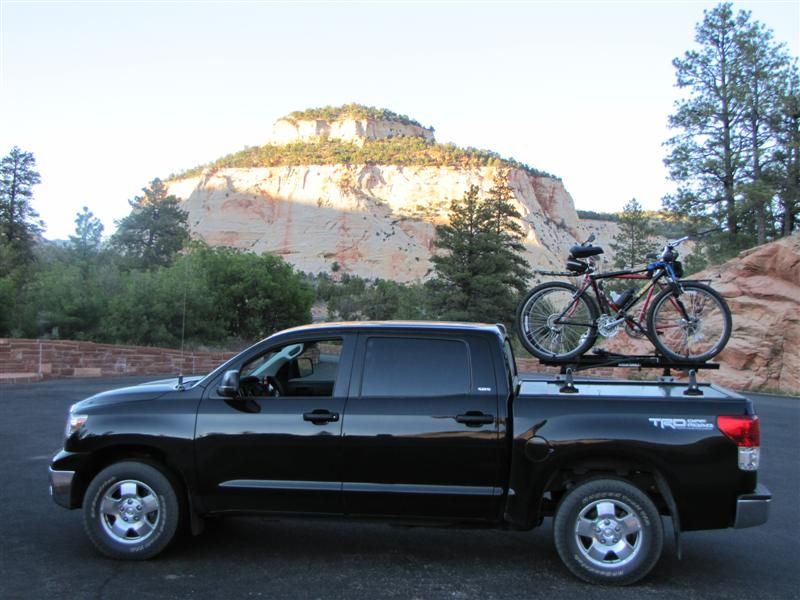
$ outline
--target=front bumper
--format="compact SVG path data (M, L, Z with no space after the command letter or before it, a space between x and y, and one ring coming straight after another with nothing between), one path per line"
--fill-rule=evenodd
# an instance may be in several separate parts
M75 471L66 471L56 470L49 468L50 480L50 492L51 496L56 503L66 508L73 508L72 503L72 487Z
M739 496L737 500L736 513L734 524L734 528L744 528L756 526L766 523L769 515L769 506L772 498L771 493L765 486L758 484L755 491L749 494Z

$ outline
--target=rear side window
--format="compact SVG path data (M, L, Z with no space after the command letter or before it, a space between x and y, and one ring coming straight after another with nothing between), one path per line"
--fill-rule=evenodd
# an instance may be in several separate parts
M468 394L470 387L470 370L468 348L464 342L452 340L401 338L370 338L367 342L365 363L361 392L362 396L394 396L417 397L442 396Z

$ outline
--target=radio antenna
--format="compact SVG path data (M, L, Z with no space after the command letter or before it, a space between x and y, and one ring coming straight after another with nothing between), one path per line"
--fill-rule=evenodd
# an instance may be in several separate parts
M185 339L186 310L187 302L188 268L188 253L183 255L184 265L182 313L181 339L180 354L180 367L178 377L178 390L184 390L183 382L185 357L184 351Z

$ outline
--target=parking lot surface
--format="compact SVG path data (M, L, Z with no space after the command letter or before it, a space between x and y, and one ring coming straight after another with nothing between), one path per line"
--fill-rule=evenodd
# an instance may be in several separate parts
M643 582L632 587L611 590L580 583L562 565L553 546L550 520L533 532L409 528L367 523L230 518L210 521L202 536L182 538L157 559L139 563L110 561L97 554L84 534L81 511L68 511L54 504L48 494L47 464L61 443L68 405L98 391L145 380L144 378L66 380L0 386L0 532L0 598L90 598L94 599L203 598L566 598L599 599L603 598L702 599L800 599L800 399L750 394L762 421L762 466L759 478L774 494L769 524L758 528L689 533L683 536L683 561L677 560L670 534L661 561Z

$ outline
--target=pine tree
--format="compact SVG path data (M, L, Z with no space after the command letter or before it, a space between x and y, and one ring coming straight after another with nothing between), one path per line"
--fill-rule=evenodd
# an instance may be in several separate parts
M81 212L77 213L74 221L76 225L74 234L69 237L71 251L77 260L83 278L87 279L92 265L99 253L104 227L102 223L85 205Z
M102 223L94 214L88 207L84 206L81 212L77 213L74 221L76 225L75 230L75 234L70 236L70 243L75 250L80 254L86 254L98 250L100 246L104 227Z
M436 277L428 283L433 308L440 318L455 320L511 323L519 294L524 288L529 275L529 268L521 253L523 249L521 228L515 220L520 217L510 202L511 195L508 187L497 181L488 198L480 199L478 186L472 185L462 199L451 202L448 225L438 225L436 246L444 252L433 257Z
M736 41L741 58L743 75L741 80L744 102L744 117L741 122L743 135L747 142L747 157L746 176L748 181L741 187L746 203L745 208L753 213L752 227L758 244L766 243L768 234L774 234L771 225L774 221L770 212L772 200L775 196L774 179L769 177L769 171L773 157L774 137L769 125L775 114L780 111L781 99L785 81L789 79L791 62L784 46L776 44L771 31L762 24L754 21Z
M525 292L527 280L530 276L530 265L524 257L525 247L523 243L525 235L521 222L522 216L512 202L514 193L508 182L509 175L507 171L498 173L494 179L493 186L489 191L485 202L492 215L488 230L496 237L497 252L503 264L507 266L507 276L504 283L519 293Z
M747 13L740 12L735 18L730 3L724 3L710 11L704 11L704 21L697 26L695 39L701 48L686 52L683 58L673 60L677 78L677 87L690 91L690 96L676 102L676 112L669 119L669 126L680 131L666 143L671 152L665 160L671 176L679 185L677 195L666 199L664 206L681 214L697 216L711 212L726 225L727 230L734 235L738 232L739 225L735 193L736 184L740 180L745 161L740 125L745 115L744 96L741 84L742 74L742 61L736 39L736 35L742 35L747 25Z
M619 218L619 233L614 236L614 241L609 245L615 251L614 266L621 269L630 269L644 262L646 254L652 248L649 238L654 232L649 220L640 203L634 198L625 204Z
M782 235L787 236L792 234L800 221L800 75L795 64L791 69L780 98L779 109L772 117L771 126L776 143L772 173L778 199L778 226Z
M30 203L33 197L32 187L41 181L39 173L35 170L36 162L32 153L23 151L15 145L6 157L0 160L0 259L0 276L8 275L14 267L30 262L33 258L33 249L37 236L43 231L44 225Z
M175 256L190 239L187 225L188 213L180 208L178 199L172 195L167 195L166 186L156 177L147 188L143 188L144 196L137 197L128 203L133 207L131 213L120 221L116 232L111 239L111 245L126 258L129 265L135 268L151 269L170 264Z
M792 151L781 150L780 131L790 146L791 133L775 125L791 125L790 119L780 120L777 116L786 106L786 84L797 71L784 45L774 42L771 30L751 18L750 12L740 11L735 14L730 3L724 3L705 13L703 21L697 25L695 39L699 47L674 60L678 86L689 94L676 103L676 111L669 119L670 127L679 131L665 143L670 152L665 160L671 177L678 185L677 193L664 199L665 208L681 216L710 218L724 227L728 236L712 241L726 255L785 232L781 230L778 205L795 197L787 180L791 172L781 160L792 161ZM786 221L785 205L782 217Z

